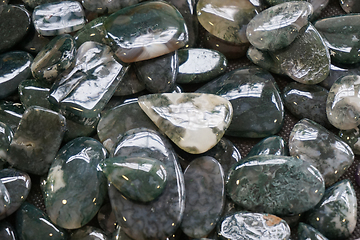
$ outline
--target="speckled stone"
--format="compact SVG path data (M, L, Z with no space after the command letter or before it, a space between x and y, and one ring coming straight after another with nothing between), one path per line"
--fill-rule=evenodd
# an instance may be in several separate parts
M69 240L110 240L110 239L106 234L105 232L98 228L91 226L86 226L82 228L76 230L70 235Z
M340 138L350 146L354 153L355 154L359 155L360 153L360 134L359 127L356 127L356 128L348 130L340 130L339 133Z
M345 172L350 167L354 160L354 156L353 152L349 146L336 135L320 125L308 119L303 119L295 124L290 134L289 141L289 145L290 155L301 159L308 162L318 169L324 178L326 186L330 186L336 182Z
M335 184L326 190L325 195L316 207L311 210L307 218L307 222L329 239L341 239L348 238L355 229L357 218L357 200L355 191L349 180L345 179Z
M1 101L0 104L0 122L7 124L14 132L18 126L19 123L25 110L22 104L9 101Z
M339 0L340 5L342 8L346 13L359 13L360 11L360 3L358 1L354 0Z
M47 82L40 81L33 79L28 79L23 81L18 85L18 89L21 103L26 108L27 108L31 106L39 106L44 108L51 109L51 105L48 99L48 98L50 91L50 86Z
M113 13L121 9L138 3L143 1L145 0L110 0L112 1L106 0L82 0L82 4L87 11L94 12L104 14L108 14Z
M104 25L104 21L105 21L107 17L106 16L102 16L95 19L88 23L74 35L74 39L76 43L76 47L78 48L84 43L87 41L91 41L100 43L104 44L108 44L108 42L106 38L106 31Z
M264 139L259 142L252 147L249 153L248 153L246 157L249 157L259 155L280 155L285 156L289 155L288 147L286 143L282 137L278 136L272 136Z
M0 239L5 240L16 240L16 232L13 226L8 222L4 220L0 222Z
M6 160L7 154L7 150L9 149L11 141L12 141L14 133L13 132L11 128L6 124L2 122L0 122L0 162L0 166L3 165L4 165L4 161Z
M309 225L306 224L301 222L298 227L298 240L327 240L329 239L324 236L317 230Z
M131 64L128 70L123 77L116 90L114 94L114 96L126 96L138 93L146 89L144 83L139 80L136 74L135 68L133 64Z
M207 151L216 145L223 135L228 127L231 121L233 113L233 109L230 102L224 98L213 94L191 93L164 93L162 94L152 94L139 97L138 103L143 110L159 129L163 132L180 148L190 153L199 154Z
M270 155L260 155L243 159L241 162L233 166L229 175L227 182L227 193L234 202L248 210L255 212L265 212L278 215L290 215L302 213L314 207L321 199L325 190L325 184L320 172L309 163L294 157Z

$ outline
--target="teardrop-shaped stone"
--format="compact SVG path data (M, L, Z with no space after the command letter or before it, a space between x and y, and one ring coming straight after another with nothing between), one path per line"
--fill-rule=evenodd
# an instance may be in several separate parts
M46 82L33 79L26 79L28 80L23 80L18 86L19 96L20 94L20 100L22 104L25 108L27 108L31 106L39 106L44 108L51 109L51 105L48 99L50 91L50 85Z
M110 239L106 234L105 232L98 228L91 226L85 226L85 227L75 230L70 236L69 240L108 240Z
M324 236L317 230L309 225L306 224L301 222L298 227L298 240L329 240Z
M186 194L185 208L183 220L181 226L182 231L188 236L192 238L197 238L206 237L214 228L219 220L225 204L225 192L224 173L222 167L214 158L205 156L194 159L185 170L184 175Z
M248 153L246 157L249 157L257 155L281 155L285 156L289 155L288 147L287 147L286 143L282 137L278 136L272 136L262 140L252 147L249 153Z
M355 229L357 220L357 200L355 191L349 180L345 179L335 184L326 190L323 198L315 208L311 210L307 218L307 222L329 239L342 239L350 237L350 236Z
M178 10L168 3L160 1L151 1L142 3L122 9L109 16L105 22L105 27L112 49L117 57L125 63L134 62L150 59L170 53L184 46L188 40L187 28L183 18Z
M152 94L139 97L138 103L143 110L156 125L163 132L178 146L182 149L190 153L199 154L207 151L217 144L225 132L231 122L233 111L231 104L228 100L219 96L211 94L191 93L165 93L161 94Z
M126 197L132 200L142 202L149 202L160 196L163 192L167 182L167 173L163 164L159 161L153 158L146 157L122 157L115 157L106 159L99 165L110 183L115 187Z
M345 12L348 13L359 13L360 11L360 3L356 0L339 0L340 5Z
M354 156L353 152L349 146L336 135L320 125L308 119L303 119L295 124L290 134L289 141L289 145L290 155L301 159L308 162L318 169L324 178L326 186L330 186L338 180L346 171L350 167L354 160Z
M306 211L314 207L321 199L325 190L325 184L320 172L313 166L309 163L294 157L270 155L260 155L244 159L238 164L233 167L229 175L227 183L227 190L228 194L233 201L248 210L256 212L265 212L280 215L298 214Z
M5 221L0 221L0 239L3 240L14 240L18 239L15 237L17 236L14 228L10 223L4 220Z
M210 82L197 90L196 92L209 93L216 94L230 101L234 110L232 121L225 134L230 136L258 138L273 135L280 131L283 122L284 112L283 104L281 99L280 94L274 79L268 72L256 67L251 66L237 69L230 72Z
M106 178L98 167L98 164L107 157L107 152L100 142L88 137L83 137L72 140L60 149L52 164L43 189L46 210L51 220L58 226L68 229L80 228L86 224L94 217L101 206L106 196L106 187L107 183Z
M312 15L313 11L312 5L306 2L297 1L295 2L286 2L269 8L261 12L250 21L246 29L246 36L251 44L258 49L266 51L274 51L289 46L301 32L302 28L307 26L309 16Z

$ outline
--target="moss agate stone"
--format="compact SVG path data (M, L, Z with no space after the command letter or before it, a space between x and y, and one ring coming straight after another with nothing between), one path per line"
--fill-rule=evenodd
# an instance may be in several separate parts
M298 227L298 240L327 240L329 239L324 236L317 230L309 225L306 224L301 222Z
M80 137L68 142L65 146L60 149L53 162L49 171L43 190L46 210L51 220L58 226L68 229L80 228L89 222L96 214L100 208L105 198L107 191L106 187L107 183L106 178L98 167L98 164L107 157L107 152L100 142L88 137Z
M95 19L88 23L74 35L74 39L76 43L77 48L81 46L84 43L88 41L96 42L104 44L108 44L106 37L106 31L104 25L104 21L105 21L107 17L106 16L102 16Z
M9 149L11 141L12 141L14 134L11 128L6 124L2 122L0 122L0 161L0 165L4 163L3 161L6 160L7 154L7 150Z
M0 239L5 240L16 240L16 232L14 228L9 222L5 221L1 221L0 224Z
M42 239L43 240L64 240L68 239L68 235L66 231L52 223L48 216L42 211L29 203L25 202L20 208L17 212L16 217L16 230L18 234L19 239L24 240Z
M176 155L169 141L162 135L152 130L139 128L128 131L115 147L114 157L147 157L156 159L162 162L165 167L167 174L167 183L163 193L156 199L146 204L132 201L123 196L113 185L109 186L109 196L114 213L122 230L130 237L137 240L156 239L165 239L173 235L181 224L182 219L185 206L185 187L183 174Z
M168 3L160 1L150 1L122 9L109 16L105 22L105 27L112 49L117 57L122 61L127 63L140 61L149 59L164 55L185 46L188 40L188 32L183 18L178 10Z
M339 0L340 5L342 8L346 13L359 13L360 11L360 3L358 1L354 0Z
M76 230L70 235L69 240L110 240L110 239L106 234L105 232L98 228L91 226L86 226L82 228Z
M116 90L114 94L114 96L126 96L134 94L139 93L144 90L145 90L145 86L143 82L139 80L139 79L136 74L135 67L134 65L130 65L128 70L123 77Z
M285 156L289 155L288 147L287 147L286 143L282 137L278 136L272 136L264 139L260 141L260 142L253 146L249 153L248 153L246 157L249 157L259 155L274 155Z
M26 108L30 107L31 106L39 106L44 108L51 109L51 105L48 99L50 91L50 87L48 83L40 81L33 79L28 79L23 81L18 85L18 89L21 103Z
M51 82L57 78L59 74L65 70L70 67L75 58L75 42L72 36L67 34L65 34L56 37L47 44L36 56L31 66L31 69L33 77L40 80L45 80Z
M76 31L80 29L84 26L86 22L85 13L80 2L74 1L62 1L60 2L46 3L35 7L32 16L33 21L35 28L37 32L44 36L54 36L66 33L70 33Z
M185 208L183 220L181 226L182 231L189 237L196 238L206 237L214 228L219 220L223 210L225 202L225 192L224 173L222 168L218 161L211 157L204 156L194 159L185 170L184 175L186 194Z
M232 168L227 181L227 193L234 202L248 210L256 212L265 212L278 215L289 215L302 213L314 207L321 199L325 190L325 184L320 172L313 166L309 163L294 157L270 155L260 155L247 158L236 165Z
M191 93L165 93L161 94L152 94L139 97L138 103L143 110L159 129L163 132L180 148L190 153L199 154L207 151L216 145L223 135L228 127L232 119L233 109L230 102L224 98L213 94Z
M153 158L137 157L115 157L106 159L99 165L110 183L115 187L126 197L132 200L142 202L149 202L160 196L164 191L167 181L167 173L163 164L159 161Z
M223 240L242 239L251 240L249 239L270 240L278 240L280 239L285 240L289 239L290 235L290 228L286 222L280 218L274 215L263 213L258 213L238 212L225 217L221 222L218 227L218 233L219 239Z
M197 90L196 92L216 94L230 101L234 110L232 121L226 133L229 136L259 138L273 135L279 132L283 122L284 112L283 103L281 99L280 94L273 77L268 72L257 67L251 66L234 70L210 82Z
M287 2L269 8L256 15L249 23L246 29L246 36L251 44L258 49L266 51L274 51L289 46L300 33L302 28L307 26L308 22L308 18L312 15L313 11L311 4L304 2Z
M335 184L327 189L322 199L315 208L311 210L307 218L307 222L329 239L344 239L349 237L355 229L357 220L357 200L355 191L349 180L345 179Z
M145 0L111 0L113 1L103 0L98 1L92 0L81 0L82 4L87 11L94 12L104 14L108 14L113 13L121 9L138 3L143 1Z

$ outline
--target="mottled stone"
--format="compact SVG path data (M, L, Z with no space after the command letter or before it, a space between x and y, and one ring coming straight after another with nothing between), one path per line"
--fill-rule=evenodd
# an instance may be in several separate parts
M207 151L217 144L227 129L232 119L233 109L230 102L224 98L213 94L191 93L165 93L161 94L152 94L139 97L139 105L160 130L166 134L178 147L190 153L199 154Z
M183 18L176 8L164 2L158 1L150 1L122 9L109 16L105 22L105 28L108 33L107 35L110 41L110 44L114 52L119 59L124 62L135 62L149 59L164 55L185 46L188 40L187 28Z
M359 13L360 11L360 3L358 1L354 0L339 0L340 5L342 8L346 13Z
M0 104L0 122L7 124L14 132L18 126L19 123L25 110L22 104L9 101L1 101Z
M0 162L0 166L4 165L7 155L7 150L9 149L11 141L12 141L14 133L13 132L11 128L6 124L2 122L0 122Z
M280 239L285 240L289 239L290 235L290 228L285 221L275 215L258 213L239 212L228 216L224 218L218 227L218 235L221 240L244 239L248 240L252 239L267 240L278 240Z
M0 239L5 240L16 240L16 233L14 228L9 222L5 221L0 221Z
M176 79L176 83L183 84L192 83L196 83L205 82L211 80L221 74L225 72L228 62L225 56L221 53L217 51L208 49L196 48L191 48L189 49L184 49L178 50L179 62L179 69L178 74Z
M344 76L349 75L360 75L360 69L358 68L349 68L339 67L335 65L331 64L330 68L330 72L327 78L318 84L329 90L337 79Z
M300 34L303 28L307 26L309 17L313 12L312 5L306 2L286 2L269 8L256 15L249 23L246 29L246 36L251 44L258 49L266 51L274 51L289 46Z
M39 106L44 108L51 109L51 105L48 99L48 98L50 91L50 86L48 83L40 81L33 79L26 79L28 80L24 80L18 85L19 97L20 95L20 100L25 109L31 106Z
M279 132L283 122L284 112L283 103L281 99L280 94L274 79L268 72L256 67L251 66L237 69L230 72L210 82L199 89L195 92L209 93L216 94L230 101L234 110L232 121L225 135L233 136L258 138L270 136Z
M322 235L319 231L309 225L306 224L301 222L298 227L298 240L328 240L327 238Z
M33 60L33 57L29 53L22 51L12 51L0 55L0 100L10 95L16 91L19 83L23 80L28 78L31 76L31 72L30 68Z
M269 53L265 51L262 51L252 46L250 46L247 52L247 58L255 64L266 70L276 74L280 74L283 75L285 74L281 68L281 63L277 61L275 61Z
M33 21L35 28L37 32L44 36L54 36L66 33L70 33L76 31L80 29L84 26L86 22L85 13L80 3L76 1L63 1L61 2L45 3L34 8L32 16Z
M75 58L75 42L72 36L68 34L64 34L56 37L49 42L36 56L31 66L31 69L33 77L40 80L45 80L51 82L61 74L65 70L70 67L73 62Z
M98 228L90 226L86 226L82 228L77 230L76 230L70 235L69 240L108 240L110 239L106 234L105 232Z
M76 43L77 48L87 41L91 41L100 43L104 44L108 44L108 42L106 38L106 31L104 25L104 21L105 21L107 17L106 16L102 16L95 19L88 23L81 29L75 34L74 39Z
M285 106L289 112L299 119L307 118L316 122L326 127L330 127L331 125L327 119L326 110L326 102L328 94L328 90L320 86L316 85L307 85L293 82L285 86L282 96Z
M283 138L279 136L272 136L262 140L252 147L250 151L247 155L246 157L249 157L257 155L280 155L285 156L289 155L289 153L287 145Z
M134 65L130 65L129 69L128 70L123 77L116 90L114 94L114 96L126 96L138 93L146 89L144 83L139 80L136 74L136 73Z
M348 130L340 130L339 133L340 138L349 145L354 153L355 154L360 154L360 135L359 126L355 128Z
M75 59L74 67L69 69L61 75L60 79L55 82L51 89L49 100L59 108L71 113L79 117L92 118L96 117L104 107L115 91L123 75L125 74L127 67L121 64L114 59L113 54L108 46L94 42L85 42L78 50ZM63 114L67 116L67 112Z
M265 212L280 215L291 215L304 212L314 207L321 199L325 190L325 184L320 172L313 166L309 163L294 157L271 155L260 155L243 159L241 162L233 166L229 175L227 182L227 193L234 202L248 210L256 212Z
M183 220L181 226L182 231L189 237L196 238L206 237L215 227L220 218L225 202L225 192L224 173L220 164L214 158L205 156L197 158L191 162L184 172L184 176L186 193L185 208Z
M110 203L107 203L101 207L98 212L97 217L97 218L99 225L104 232L108 235L110 235L116 231L118 225L116 221L115 215L113 211Z
M167 177L167 184L163 193L159 198L147 204L139 203L135 202L123 197L119 191L114 186L110 186L109 191L109 196L113 210L118 221L124 232L132 238L137 240L154 239L164 239L173 235L179 226L182 220L185 203L185 186L182 172L176 156L168 140L160 134L152 130L144 129L134 129L127 132L116 147L114 152L114 156L142 157L149 157L157 159L166 167Z
M51 220L58 226L68 229L80 228L89 222L96 214L100 208L105 198L107 190L106 187L107 183L106 178L98 167L98 164L107 157L107 152L100 142L88 137L81 137L68 142L65 146L60 149L52 164L43 189L46 210Z
M307 222L329 239L341 239L348 238L355 229L357 218L357 200L355 191L349 180L345 179L335 184L326 190L323 198L315 208L311 210L307 218Z
M32 240L36 239L47 240L66 240L68 237L67 231L59 227L52 223L48 216L42 211L29 203L25 202L20 208L17 212L16 217L16 229L19 239L24 240Z
M139 80L144 83L147 90L152 93L157 93L172 92L175 88L175 81L178 73L179 65L178 54L176 50L174 52L152 59L139 62L136 62L134 66Z

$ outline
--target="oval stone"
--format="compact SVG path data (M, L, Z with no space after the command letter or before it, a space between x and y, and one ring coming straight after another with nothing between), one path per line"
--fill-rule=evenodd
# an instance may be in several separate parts
M6 212L10 205L11 204L10 195L7 189L0 179L0 216L6 214Z
M278 136L272 136L262 140L252 147L252 148L246 157L249 157L257 155L280 155L287 156L289 153L286 143L282 137Z
M278 215L289 215L302 213L314 207L321 199L325 190L325 186L323 178L318 170L307 162L294 157L271 155L259 155L245 159L231 169L227 182L227 193L234 202L248 210L256 212L265 212Z

